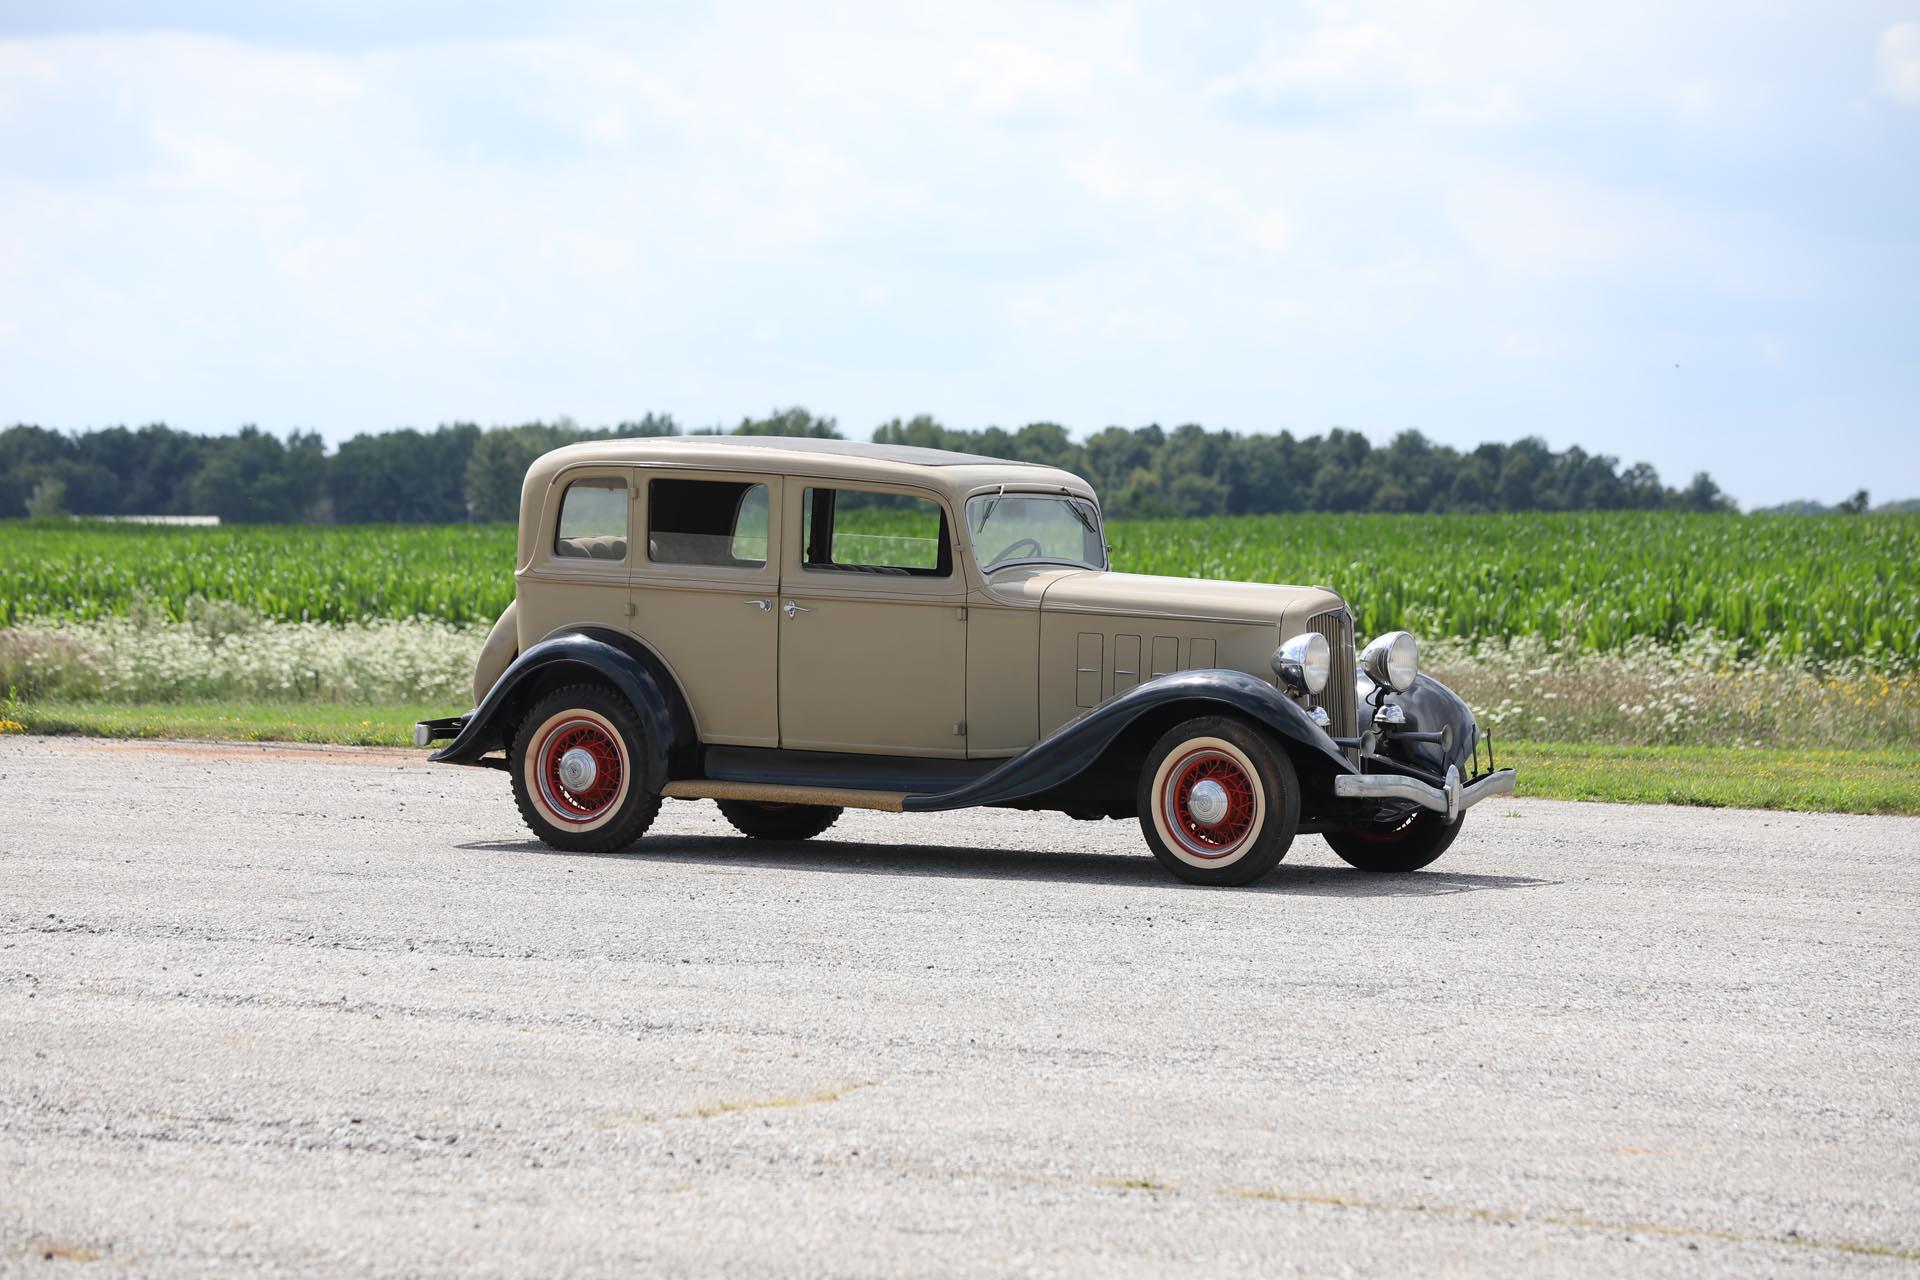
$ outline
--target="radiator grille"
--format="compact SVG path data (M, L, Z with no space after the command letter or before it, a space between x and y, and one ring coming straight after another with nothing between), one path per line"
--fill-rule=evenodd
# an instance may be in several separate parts
M1308 623L1309 629L1327 638L1331 652L1331 668L1327 686L1314 702L1326 709L1330 718L1332 736L1353 738L1357 733L1357 715L1355 677L1355 648L1352 615L1344 609L1315 615ZM1357 751L1350 749L1347 754L1357 763Z

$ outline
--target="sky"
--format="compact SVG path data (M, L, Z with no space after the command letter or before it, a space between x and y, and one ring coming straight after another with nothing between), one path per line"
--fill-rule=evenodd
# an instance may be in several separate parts
M1079 436L1115 423L1317 433L1342 425L1382 443L1406 428L1458 446L1530 436L1655 465L1670 484L1705 468L1742 503L1920 495L1920 0L1897 3L1191 3L599 4L0 2L0 420L69 429L160 421L194 431L315 429L330 441L396 426L570 418L596 426L663 412L698 427L801 404L861 439L884 420L927 412L954 428L1059 421Z

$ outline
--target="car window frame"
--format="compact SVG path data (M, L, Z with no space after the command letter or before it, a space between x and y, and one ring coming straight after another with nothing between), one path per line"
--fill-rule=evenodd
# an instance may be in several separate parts
M615 464L588 463L566 468L554 476L548 487L548 495L540 526L540 537L536 545L534 564L541 574L576 575L589 578L626 580L634 561L632 532L635 526L633 502L635 487L634 467ZM625 485L627 522L626 555L618 560L561 555L558 550L561 522L567 494L576 483L593 480L619 480Z
M958 576L957 541L954 536L954 519L948 503L936 494L910 486L844 481L831 478L795 477L799 484L797 504L797 552L799 569L805 573L858 581L953 584ZM811 560L806 535L810 491L821 489L833 492L861 492L909 498L931 504L940 518L940 541L934 569L905 566L823 564ZM832 544L833 522L829 522L827 534L829 551Z
M1007 484L983 486L969 491L960 502L962 522L968 519L967 511L975 501L999 495L1061 498L1084 501L1094 509L1102 552L1102 564L1091 567L1081 560L1049 556L1022 557L997 562L990 571L975 552L971 527L966 525L967 536L966 543L968 559L984 580L1008 568L1037 565L1063 567L1095 572L1111 571L1111 545L1107 539L1104 512L1096 496L1058 487Z
M702 573L762 575L776 563L779 476L655 470L649 472L638 486L636 517L645 546L644 554L635 559L636 567L643 566L648 570L691 570ZM655 532L652 526L653 487L661 482L676 483L744 485L734 508L732 538L736 538L739 514L753 488L764 488L767 493L767 553L760 562L721 564L654 559L652 544Z
M768 554L764 565L712 565L657 562L648 555L633 556L633 581L636 587L653 583L685 587L707 582L719 588L749 584L764 588L776 586L780 578L785 536L784 532L785 488L793 479L783 473L671 464L637 466L634 484L635 501L634 524L647 537L651 484L655 479L665 479L766 485L768 492Z

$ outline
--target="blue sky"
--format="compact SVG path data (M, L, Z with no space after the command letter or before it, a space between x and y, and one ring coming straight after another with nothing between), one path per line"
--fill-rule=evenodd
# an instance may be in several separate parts
M0 419L71 428L159 420L194 430L314 428L330 439L400 425L570 417L594 425L664 410L695 426L802 403L860 437L884 419L927 411L952 426L1181 423L1310 434L1341 424L1383 441L1409 426L1455 445L1530 435L1655 464L1671 483L1705 467L1743 502L1920 494L1920 4L1093 4L844 5L136 4L0 0Z

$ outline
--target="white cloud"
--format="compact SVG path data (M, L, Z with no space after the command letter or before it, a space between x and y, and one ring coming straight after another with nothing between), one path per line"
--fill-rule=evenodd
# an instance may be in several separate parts
M1547 278L1581 275L1613 270L1647 248L1654 221L1619 198L1583 185L1526 175L1496 174L1462 185L1449 194L1447 206L1453 225L1480 256L1506 269Z
M1056 56L1048 51L1012 41L993 41L981 44L957 63L958 79L967 87L973 109L983 117L998 118L1061 106L1085 95L1094 83L1095 70L1088 62L1077 58Z
M1881 35L1877 47L1877 62L1881 89L1895 100L1910 104L1920 104L1920 21L1905 21L1893 24Z

